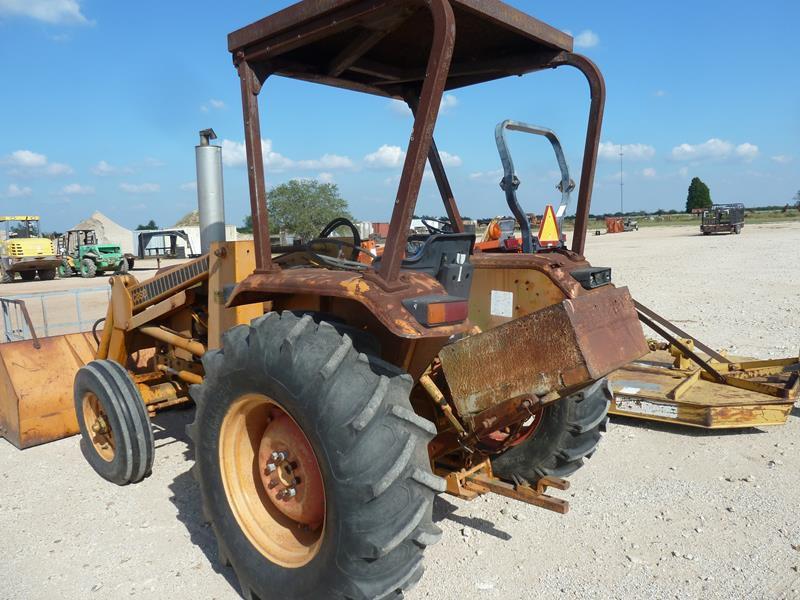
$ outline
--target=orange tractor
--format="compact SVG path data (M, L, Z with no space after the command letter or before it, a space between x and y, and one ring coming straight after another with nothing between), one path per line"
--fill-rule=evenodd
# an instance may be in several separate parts
M137 483L153 468L154 447L149 418L163 408L194 401L197 415L189 429L204 514L212 526L223 562L233 566L246 598L392 598L421 578L423 550L441 535L431 516L435 494L446 492L467 499L492 492L564 513L568 503L547 493L548 488L567 489L566 479L594 452L606 423L611 394L605 376L648 351L629 293L610 284L610 270L591 267L582 255L605 96L602 75L591 61L572 52L572 37L496 0L305 0L230 34L228 41L241 84L254 241L206 240L207 254L139 282L129 274L113 276L111 299L96 351L89 336L39 340L40 350L32 351L29 340L0 346L6 378L24 389L0 406L6 436L23 446L71 433L79 426L87 459L101 477L118 484ZM432 134L444 90L561 66L577 68L590 82L591 104L572 247L558 244L511 253L473 252L474 236L465 231ZM356 239L323 236L297 247L270 246L258 99L266 78L278 75L407 101L415 116L384 251L376 260L359 260L364 251ZM409 254L407 236L426 162L430 164L448 216L448 227L433 224ZM47 349L69 358L35 402L25 373L55 369ZM220 211L202 209L207 179L198 175L201 220ZM61 388L79 365L72 395ZM201 229L220 231L218 218Z

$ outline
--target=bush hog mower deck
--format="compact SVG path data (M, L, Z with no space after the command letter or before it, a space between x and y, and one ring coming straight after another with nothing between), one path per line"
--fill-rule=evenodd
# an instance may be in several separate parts
M231 34L228 42L241 81L254 242L213 242L207 254L140 283L129 274L112 277L112 297L95 358L79 370L74 382L74 404L87 458L99 475L118 484L137 483L151 472L154 451L149 416L163 408L195 399L197 407L191 434L204 513L216 535L222 562L233 566L246 598L394 598L421 578L423 549L441 536L431 517L434 495L446 491L467 499L490 491L565 513L567 502L547 495L546 487L567 488L566 480L595 449L605 425L610 393L604 376L646 353L647 348L630 295L607 282L607 269L592 269L582 256L605 95L601 74L588 59L572 53L572 38L498 1L454 0L402 1L306 0ZM466 234L432 135L444 90L561 66L576 67L590 83L591 106L571 251L560 242L540 253L473 253L474 235ZM405 100L416 114L383 255L370 264L358 261L362 248L341 238L324 237L293 248L270 247L258 101L263 83L274 74ZM406 237L427 159L433 171L451 226L415 240L417 251L406 256ZM66 433L76 417L54 385L37 414L57 415ZM7 436L25 439L37 419L29 414L6 427ZM16 373L46 368L41 358L25 356L10 367ZM206 179L198 172L198 194L203 218ZM11 401L19 409L30 396ZM33 442L48 439L42 430ZM84 337L63 344L87 343Z

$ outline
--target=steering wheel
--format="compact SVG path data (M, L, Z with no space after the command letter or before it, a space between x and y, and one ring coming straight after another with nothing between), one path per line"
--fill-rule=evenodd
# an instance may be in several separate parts
M428 218L423 217L421 220L423 224L428 230L430 234L444 234L453 232L452 226L449 220L444 219ZM435 222L437 225L430 224Z
M350 260L357 261L362 241L358 229L353 222L348 219L343 217L335 218L325 226L315 240L326 238L342 246L347 245L353 249L351 253ZM351 244L335 238L330 238L330 234L338 228L343 226L349 228L352 233L353 244Z

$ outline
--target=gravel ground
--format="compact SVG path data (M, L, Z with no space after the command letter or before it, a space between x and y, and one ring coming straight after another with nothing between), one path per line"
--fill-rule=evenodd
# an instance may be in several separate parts
M566 517L494 496L468 503L446 496L437 499L434 516L444 531L443 541L427 553L427 573L407 598L528 598L541 595L569 598L700 598L717 599L800 598L800 523L796 503L800 480L800 408L795 408L785 427L715 433L616 419L590 464L572 478L571 510ZM0 599L147 598L237 598L231 570L220 567L211 530L202 523L183 427L192 417L191 410L177 410L156 418L156 462L153 476L138 485L119 489L98 479L82 459L77 437L21 452L0 440L0 563L5 574ZM800 316L795 299L800 279L796 264L800 224L747 226L741 236L702 237L694 228L650 228L638 232L589 238L587 254L595 265L613 266L615 282L628 285L636 298L714 346L760 357L795 354L800 344Z

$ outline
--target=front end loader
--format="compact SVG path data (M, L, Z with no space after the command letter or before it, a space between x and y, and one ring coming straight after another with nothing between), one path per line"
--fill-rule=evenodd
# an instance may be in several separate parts
M648 352L630 294L608 282L607 269L593 269L582 255L605 95L602 77L592 61L573 53L571 37L498 1L443 0L383 2L360 0L306 0L232 33L227 40L241 83L254 241L213 241L199 258L162 271L142 283L129 274L111 277L111 298L94 360L79 369L74 381L74 407L87 459L100 476L119 485L141 482L153 468L154 448L150 419L160 409L195 401L195 421L189 426L203 511L217 539L221 561L233 568L246 598L382 598L398 596L422 577L422 552L442 534L432 519L434 496L445 491L463 498L495 493L564 513L568 503L548 494L548 488L567 489L569 476L594 452L605 426L610 394L605 375ZM476 252L474 234L466 233L432 133L444 90L561 66L576 67L590 83L591 107L571 250L561 238L531 252ZM407 101L415 117L383 254L374 260L354 238L332 237L333 224L302 246L278 247L270 243L258 100L264 82L274 74ZM447 225L428 223L429 233L407 237L426 162L430 164L448 216Z

